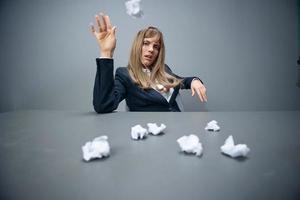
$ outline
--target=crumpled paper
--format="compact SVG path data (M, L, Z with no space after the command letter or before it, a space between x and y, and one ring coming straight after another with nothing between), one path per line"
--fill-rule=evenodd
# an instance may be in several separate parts
M230 135L225 141L224 145L220 147L221 151L222 152L234 158L243 156L244 157L248 154L250 150L247 146L246 144L239 144L235 145L234 142L232 135Z
M164 124L162 124L159 126L158 127L156 123L147 123L148 128L148 132L154 135L158 135L158 134L162 133L162 132L166 127L166 125Z
M132 139L136 140L141 139L143 139L148 133L147 129L143 128L142 126L138 124L138 125L133 126L131 129L131 135Z
M197 155L195 156L200 156L202 153L203 149L202 145L199 141L199 138L195 135L192 134L188 136L183 136L178 139L177 140L178 143L182 151L186 152L187 153L194 153Z
M220 131L220 127L216 124L219 123L215 120L213 120L208 123L207 124L205 128L205 130L212 131Z
M128 0L130 1L126 1L125 4L127 14L135 18L141 18L143 15L143 11L142 11L140 6L139 4L141 0Z
M107 157L110 153L110 147L108 141L107 142L108 138L106 135L95 138L91 143L90 141L88 142L83 146L82 145L83 159L86 161L90 161L91 159Z

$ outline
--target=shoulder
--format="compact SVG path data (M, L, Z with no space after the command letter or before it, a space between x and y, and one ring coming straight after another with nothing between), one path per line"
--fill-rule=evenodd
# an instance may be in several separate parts
M118 67L116 70L116 74L121 75L122 75L125 76L123 75L128 76L129 75L128 70L128 68L126 67Z
M170 67L166 64L165 65L165 72L173 76L174 76L174 74Z
M172 73L172 71L170 67L166 64L165 65L165 71L168 73Z
M129 83L130 81L131 83L131 80L128 69L127 67L118 67L116 70L116 71L115 75L116 79L122 80Z

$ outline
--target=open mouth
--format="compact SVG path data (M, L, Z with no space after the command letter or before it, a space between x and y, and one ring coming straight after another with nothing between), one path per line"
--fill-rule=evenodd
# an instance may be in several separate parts
M148 55L146 55L143 57L147 60L152 60L152 56Z

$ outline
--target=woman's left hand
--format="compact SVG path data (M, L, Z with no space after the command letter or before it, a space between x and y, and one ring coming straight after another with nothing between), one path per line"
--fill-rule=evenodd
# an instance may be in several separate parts
M196 79L194 79L191 84L192 97L193 95L194 97L195 92L197 93L200 100L202 103L203 101L207 102L206 89L204 85L202 84L200 80Z

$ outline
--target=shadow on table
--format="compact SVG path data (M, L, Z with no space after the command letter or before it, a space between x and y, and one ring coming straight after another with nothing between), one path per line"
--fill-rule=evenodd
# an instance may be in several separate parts
M248 157L244 157L240 156L240 157L233 158L226 154L222 153L222 155L230 159L232 159L239 162L244 162L249 159Z
M199 156L197 156L193 153L188 153L181 151L179 151L178 154L189 157L193 157L202 158L203 154L203 153Z
M119 113L116 111L114 111L110 113L103 113L99 114L94 111L88 111L86 112L78 112L74 113L74 115L81 116L97 116L110 114L115 113Z

